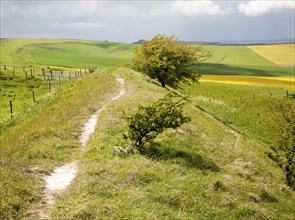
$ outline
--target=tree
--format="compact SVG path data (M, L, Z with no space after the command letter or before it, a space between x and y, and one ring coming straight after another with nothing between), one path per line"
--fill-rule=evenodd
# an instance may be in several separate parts
M295 190L295 124L294 115L292 116L287 116L288 112L290 114L294 113L294 109L290 108L290 105L288 111L284 110L282 106L281 107L282 113L285 120L287 122L285 127L282 129L278 142L279 143L275 146L271 147L271 152L268 152L268 156L282 169L285 174L286 183L291 189Z
M175 88L179 86L179 82L196 82L199 80L200 74L191 67L195 64L205 60L210 57L210 54L202 51L200 46L196 47L191 47L177 43L177 41L174 36L168 37L164 35L156 35L149 41L143 42L138 48L135 52L134 56L130 64L132 68L143 73L147 75L152 79L157 79L161 84L164 88L167 85Z
M126 117L129 129L128 134L124 134L125 139L130 139L132 144L138 151L142 153L146 153L147 151L146 147L143 145L147 142L155 138L167 128L171 128L175 129L179 127L184 123L190 122L190 117L185 117L182 113L184 105L187 103L187 100L183 98L177 98L169 94L151 105L144 107L139 105L138 110L134 115L128 116L124 116ZM173 102L173 98L176 99Z

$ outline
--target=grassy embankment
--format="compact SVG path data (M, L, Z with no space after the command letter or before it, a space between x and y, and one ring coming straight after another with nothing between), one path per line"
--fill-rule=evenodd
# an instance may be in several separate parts
M100 116L98 126L88 145L80 163L81 168L77 178L65 194L59 197L52 214L52 219L139 219L245 219L286 219L294 217L294 207L295 195L283 184L282 173L264 154L267 149L264 143L232 131L233 130L195 107L197 96L192 93L193 104L186 106L185 114L192 117L192 121L176 131L168 130L159 136L152 144L153 150L150 154L145 156L137 155L122 157L117 154L115 149L119 147L123 148L127 145L123 142L122 133L127 130L126 123L122 116L122 111L130 113L135 111L139 103L145 105L163 96L167 91L134 72L120 69L114 73L125 79L127 93L121 98L111 103ZM256 103L269 100L263 91L258 89ZM208 82L203 84L211 91L215 91ZM244 94L243 88L239 93ZM229 101L225 94L224 99ZM200 86L196 85L192 89Z
M5 159L1 174L4 181L2 185L4 194L3 199L6 218L15 214L14 218L28 216L33 219L35 214L30 212L39 204L41 198L43 182L40 177L57 165L81 156L78 175L68 190L58 198L52 213L52 219L88 219L103 218L108 219L129 218L204 219L248 219L267 218L293 219L295 196L283 183L283 174L264 154L267 149L264 143L238 133L234 133L231 129L195 107L200 98L190 91L193 102L185 108L185 114L191 116L193 120L176 131L168 130L161 135L152 144L153 150L150 155L143 156L137 155L122 157L116 153L115 147L125 147L122 136L127 127L121 111L129 113L134 112L139 103L145 105L163 96L167 91L151 81L128 69L119 69L112 72L104 71L78 79L78 84L65 93L61 93L58 99L48 109L14 128L1 139L6 148L0 148ZM79 151L78 137L83 123L93 110L108 104L107 109L100 114L98 126L83 155ZM120 92L114 76L119 76L125 79L125 89L127 93L119 99L111 102L110 98ZM257 89L255 103L252 108L258 111L262 106L255 104L269 101L264 91ZM224 100L230 109L235 107L235 100L231 101L225 93L223 99L211 101L209 106L216 107ZM244 88L253 89L247 86L240 89L236 86L228 89L237 89L236 94L246 94ZM204 83L208 92L217 90L209 83ZM202 84L187 88L197 91ZM217 112L222 111L218 107Z
M42 175L47 174L56 166L70 160L76 158L80 151L80 146L78 138L84 122L94 110L102 106L106 99L107 101L117 89L117 86L113 76L109 74L102 75L97 74L85 76L74 81L67 81L60 91L38 103L32 109L31 114L12 127L6 132L1 134L1 144L0 148L1 152L1 210L1 219L24 219L31 208L27 207L39 201L42 195L42 189L44 182L41 178Z
M149 156L135 155L121 158L114 148L127 146L122 139L122 132L126 131L126 123L122 117L122 110L128 113L134 112L138 104L147 104L163 96L167 92L155 83L128 69L115 69L94 74L72 81L67 81L63 91L56 94L46 106L35 111L20 123L9 129L1 138L1 187L1 217L15 219L27 217L37 218L33 211L40 202L44 183L41 178L44 173L48 174L54 167L76 158L80 158L80 171L70 188L58 198L52 213L52 219L116 219L120 218L199 219L293 219L295 196L283 183L283 174L263 153L269 149L266 143L255 138L272 141L271 134L276 135L277 123L281 118L280 111L275 107L281 103L283 90L271 89L271 98L268 88L230 85L204 82L197 85L183 86L183 92L191 95L192 103L186 107L185 114L192 117L192 121L176 131L168 130L152 143L154 150ZM109 102L105 111L100 115L98 126L83 155L79 151L78 137L83 124L92 112ZM118 100L110 102L110 98L115 96L119 90L114 74L124 78L126 94ZM229 127L195 107L199 106L227 123Z

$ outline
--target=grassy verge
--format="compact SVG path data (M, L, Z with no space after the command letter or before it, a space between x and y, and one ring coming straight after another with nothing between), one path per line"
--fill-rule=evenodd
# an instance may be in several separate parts
M56 93L50 103L33 114L27 117L3 134L1 133L1 143L0 147L1 159L0 177L1 181L0 190L1 194L0 219L12 219L37 218L35 214L30 212L40 200L44 183L42 179L42 175L47 174L56 166L77 157L80 152L80 148L79 137L83 124L92 113L96 109L100 108L118 89L114 76L108 73L108 71L103 71L99 73L92 74L68 83L60 92Z
M196 108L194 103L186 107L185 114L191 116L192 122L183 126L176 131L168 130L162 134L151 144L152 150L149 155L135 155L123 157L117 153L116 148L126 146L122 139L122 134L127 127L122 115L122 111L133 112L139 104L146 105L163 96L167 92L156 84L129 70L121 70L114 73L125 79L126 85L126 94L121 98L110 103L100 116L97 128L88 145L80 163L80 170L77 177L67 191L59 197L52 213L52 219L293 219L295 210L294 208L295 196L283 183L283 175L269 159L264 154L265 148L255 141L233 132L226 126Z
M278 131L284 122L284 120L280 106L291 105L294 107L294 103L293 99L288 99L284 98L284 89L267 87L223 84L219 83L202 82L192 86L183 85L184 92L193 95L193 102L197 105L207 110L222 120L229 125L236 127L241 132L248 134L248 135L265 141L269 143L276 140Z

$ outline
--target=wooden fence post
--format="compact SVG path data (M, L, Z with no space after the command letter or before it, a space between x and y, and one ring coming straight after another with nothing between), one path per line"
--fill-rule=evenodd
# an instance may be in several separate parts
M13 109L12 100L10 100L10 119L14 118L13 117Z
M42 74L44 78L44 82L46 79L45 74L45 70L46 69L42 68Z
M15 75L15 66L13 66L13 78Z
M50 71L50 75L51 81L53 78L53 74L51 70Z
M34 104L35 102L35 94L33 90L32 92L32 100Z
M27 72L25 70L25 79L27 79Z
M52 92L51 91L51 85L49 81L48 83L48 93Z
M30 72L30 73L31 78L33 75L33 71L31 67Z

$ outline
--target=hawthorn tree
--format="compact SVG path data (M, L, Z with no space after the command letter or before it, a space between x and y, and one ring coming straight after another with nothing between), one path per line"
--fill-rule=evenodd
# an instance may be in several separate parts
M209 58L210 54L207 52L203 52L200 46L191 47L178 43L174 36L168 37L164 35L156 35L149 41L142 43L136 51L130 65L132 68L147 75L152 79L157 79L161 84L164 88L167 85L176 88L179 86L179 82L196 82L199 80L200 74L195 70L191 67L194 65Z
M145 107L141 106L138 107L138 111L133 115L129 116L125 116L129 129L128 134L124 134L124 138L131 140L131 144L142 154L146 153L148 150L144 144L155 138L167 128L171 128L175 129L179 127L184 123L188 123L191 119L183 115L182 111L184 106L188 101L184 98L177 98L170 94L150 105Z

